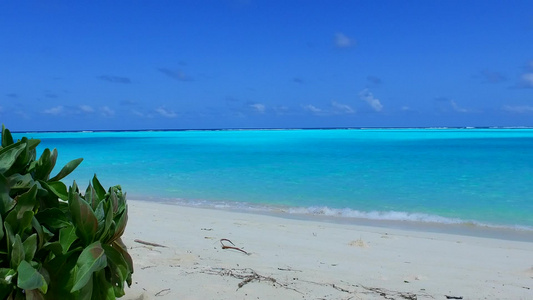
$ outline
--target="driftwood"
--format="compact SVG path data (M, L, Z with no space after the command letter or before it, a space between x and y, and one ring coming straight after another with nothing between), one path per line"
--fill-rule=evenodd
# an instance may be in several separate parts
M236 269L218 268L209 268L200 271L200 273L230 277L241 280L237 286L237 290L252 282L265 283L271 284L272 286L291 290L305 296L307 294L293 287L294 283L297 282L312 284L334 289L349 296L357 297L358 293L378 295L384 299L393 300L398 299L413 300L417 300L419 295L425 298L435 298L423 292L417 294L414 293L394 291L382 288L370 287L358 284L351 284L341 281L344 287L334 283L318 282L294 278L292 282L286 282L280 281L273 277L261 275L251 268ZM353 299L351 297L346 299Z
M349 284L342 281L347 287L342 287L337 284L332 283L318 282L300 279L298 279L299 281L317 285L326 287L330 287L338 291L351 295L356 295L360 293L367 294L371 294L378 295L388 300L402 299L411 300L418 300L418 295L413 293L407 292L402 292L389 290L382 288L370 287L358 284ZM418 294L422 296L433 298L433 297L423 293ZM362 289L364 291L359 291Z
M135 242L146 245L156 247L162 247L166 248L167 246L155 243L144 241L143 240L135 239L134 242Z
M226 276L234 278L241 280L238 284L237 290L238 290L247 284L255 281L260 282L268 282L274 286L283 288L294 291L298 293L303 294L303 293L295 289L288 286L288 284L283 284L279 282L273 277L261 275L252 269L249 268L239 269L213 268L212 269L206 270L201 273L203 273L215 275Z
M390 300L399 299L396 297L400 297L402 299L413 300L417 300L418 298L416 294L408 292L391 291L386 289L370 287L363 286L361 285L362 288L370 292L378 294L385 299L392 299Z
M301 270L296 270L289 267L290 268L282 268L278 267L277 269L281 271L285 271L296 272L304 272Z
M155 294L155 296L162 296L167 294L169 294L164 292L170 292L170 288L166 288L168 289L164 289Z
M250 255L251 254L242 249L235 246L235 244L228 239L220 239L220 244L221 242L222 249L231 249L239 251L245 253L246 255ZM225 244L224 243L225 242L227 242L234 246L229 246Z

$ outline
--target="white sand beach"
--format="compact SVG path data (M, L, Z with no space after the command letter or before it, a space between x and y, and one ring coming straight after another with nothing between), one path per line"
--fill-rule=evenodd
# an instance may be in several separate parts
M134 260L135 271L131 288L126 288L126 295L123 299L133 300L160 299L464 299L533 299L533 243L468 236L289 219L272 216L197 208L129 200L129 222L123 238ZM222 249L221 239L228 239L245 252L229 248ZM160 244L155 246L146 243Z

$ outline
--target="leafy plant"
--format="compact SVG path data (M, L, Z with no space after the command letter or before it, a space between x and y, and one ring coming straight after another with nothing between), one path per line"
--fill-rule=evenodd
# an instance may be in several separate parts
M0 299L115 299L124 295L125 282L131 286L131 276L133 272L133 262L121 238L127 224L127 211L126 196L118 185L109 188L106 192L95 175L83 195L75 182L68 188L61 180L70 173L81 163L82 159L76 159L68 163L54 176L50 177L57 159L57 150L45 149L39 159L36 159L36 148L40 140L23 138L15 142L9 130L2 125L0 153L0 232Z

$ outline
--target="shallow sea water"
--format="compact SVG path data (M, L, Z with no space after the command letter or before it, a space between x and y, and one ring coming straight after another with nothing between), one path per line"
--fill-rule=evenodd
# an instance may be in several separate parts
M254 130L95 132L23 133L14 134L19 138L24 136L42 139L38 155L47 147L59 149L58 172L62 164L81 156L85 161L66 180L76 180L80 186L86 186L95 171L105 186L119 184L128 192L129 198L172 202L189 205L269 212L281 212L297 215L352 219L426 222L438 224L468 224L533 231L533 129L337 129L333 130Z

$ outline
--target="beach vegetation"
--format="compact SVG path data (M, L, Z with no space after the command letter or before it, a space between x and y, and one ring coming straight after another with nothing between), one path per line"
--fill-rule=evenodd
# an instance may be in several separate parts
M58 153L56 149L45 149L37 160L36 149L41 140L24 138L15 142L9 130L2 126L0 152L0 299L115 299L124 295L125 284L131 285L133 269L133 261L121 239L128 219L126 195L118 184L105 190L95 175L85 190L81 190L75 182L68 187L61 180L68 175L82 162L81 158L70 161L55 176L51 175L56 163Z

